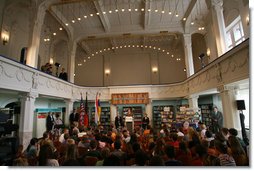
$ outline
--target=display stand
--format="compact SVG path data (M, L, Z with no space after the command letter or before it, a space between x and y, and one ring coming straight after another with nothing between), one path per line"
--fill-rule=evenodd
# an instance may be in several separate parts
M134 120L132 116L126 116L125 118L125 122L127 130L131 133L133 132L134 128Z

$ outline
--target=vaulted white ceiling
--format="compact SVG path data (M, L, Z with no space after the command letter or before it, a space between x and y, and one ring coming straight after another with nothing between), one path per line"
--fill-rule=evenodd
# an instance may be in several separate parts
M199 32L203 34L205 31L205 19L208 13L207 5L205 0L61 0L63 1L51 5L49 11L62 25L67 31L73 39L77 41L80 47L84 50L86 55L91 55L96 52L105 51L110 48L123 48L128 45L143 48L155 48L160 51L164 50L166 54L169 49L174 49L181 39L180 38L182 33L188 33ZM51 32L59 32L58 26Z

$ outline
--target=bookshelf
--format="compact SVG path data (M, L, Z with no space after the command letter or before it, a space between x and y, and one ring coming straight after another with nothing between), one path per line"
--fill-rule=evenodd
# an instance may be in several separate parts
M110 126L110 107L101 107L100 123L104 128L105 129L109 128ZM91 113L90 125L94 125L95 115L95 107L93 107Z
M187 121L191 124L189 125L195 125L194 120L195 122L196 117L197 117L193 109L191 108L189 108L185 106L178 106L177 109L178 107L177 115L176 113L176 118L175 127L181 127L184 122Z
M171 125L173 122L175 118L174 115L173 110L173 106L167 105L162 105L164 106L160 105L162 106L153 106L153 128L158 131L159 130L161 129L163 125L168 125L166 126L171 127Z
M201 110L201 115L202 121L207 127L211 126L211 120L210 115L212 111L213 105L214 104L201 104L203 105L199 105L199 107Z
M104 129L107 128L109 129L110 127L110 107L102 107L101 110L100 122L101 124L104 128Z

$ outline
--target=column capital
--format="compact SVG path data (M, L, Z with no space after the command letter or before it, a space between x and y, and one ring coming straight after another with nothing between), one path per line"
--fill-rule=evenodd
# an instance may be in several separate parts
M20 92L19 97L25 100L35 99L39 96L38 92L31 91L27 93L21 93Z
M217 7L222 7L223 5L223 0L211 0L211 2L212 6Z
M234 91L238 89L236 86L231 86L221 85L217 87L217 91L221 93L228 91Z
M187 45L191 45L191 34L187 33L185 34L183 34L184 40L184 44Z
M73 99L64 99L64 102L67 103L73 103L77 100Z
M197 98L198 100L199 96L200 95L194 94L192 94L185 97L189 99L193 99Z

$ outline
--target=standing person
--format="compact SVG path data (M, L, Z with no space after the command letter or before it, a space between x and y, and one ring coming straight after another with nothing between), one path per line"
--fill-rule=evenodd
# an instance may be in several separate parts
M47 117L46 122L46 126L47 132L52 131L54 124L54 118L52 113L50 112Z
M149 116L148 118L147 113L145 113L145 115L142 119L142 127L145 131L147 129L147 125L148 126L150 121L149 120Z
M61 134L63 126L64 126L63 123L62 119L60 117L59 113L56 113L55 117L56 116L55 122L54 120L55 125L55 127L54 125L56 135L55 136L59 137Z
M67 81L67 73L65 72L65 68L62 68L60 75L59 73L59 78L64 80Z
M246 132L244 120L245 120L245 117L242 111L240 111L240 117L241 129L243 141L244 141L246 145L249 145L249 140Z
M116 129L121 128L123 125L123 120L121 116L120 117L118 112L117 111L117 116L115 118L115 125Z
M78 122L79 120L79 115L76 111L76 109L73 109L73 111L71 114L70 113L69 120L71 126L74 122Z
M223 115L220 111L219 112L217 107L214 107L214 110L211 114L212 125L211 125L213 129L213 132L216 133L220 131L220 130L223 126Z

